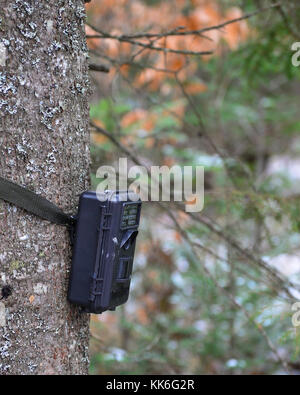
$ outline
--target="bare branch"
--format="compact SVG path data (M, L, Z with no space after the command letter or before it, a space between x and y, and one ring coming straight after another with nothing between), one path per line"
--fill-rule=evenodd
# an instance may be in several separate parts
M278 11L282 18L282 19L290 33L294 36L294 38L298 40L300 39L300 35L299 33L290 22L288 16L285 11L282 4L278 6Z
M213 233L217 234L219 237L225 241L233 248L243 256L249 261L262 268L269 277L269 278L277 283L291 300L295 299L294 298L289 287L299 292L299 285L293 283L279 273L277 269L273 268L266 262L261 258L254 256L250 250L243 247L235 240L226 233L218 224L214 223L211 219L206 216L202 215L198 215L194 213L185 213L196 221L202 223L206 227ZM176 207L185 212L183 208L180 204L176 204Z
M163 52L167 54L169 53L173 53L177 54L195 56L211 55L214 53L211 51L197 51L181 50L177 50L169 48L164 47L160 47L152 45L152 43L144 43L140 41L137 41L122 35L113 35L107 32L102 31L96 27L91 25L92 24L87 24L94 30L101 35L97 36L88 36L87 34L87 38L91 38L92 37L102 39L111 39L116 40L122 42L126 42L136 46L140 46L140 47L160 52Z
M229 244L233 248L243 256L250 262L263 269L268 276L270 280L275 282L288 297L293 301L293 296L288 287L291 287L297 291L298 286L292 283L286 278L285 278L275 269L269 266L263 259L256 257L247 249L241 247L239 243L231 237L227 235L224 231L218 224L214 224L210 219L201 215L197 215L194 213L186 213L194 220L201 223L209 229L212 233L216 234ZM140 166L144 166L137 158L134 154L120 143L118 141L113 135L96 125L91 120L90 124L97 132L105 136L117 147L121 150L136 164ZM184 211L183 206L176 202L176 207L182 211ZM165 210L166 210L165 206L160 203L158 204ZM147 169L148 177L150 174L149 168ZM208 248L206 252L209 252Z
M261 8L251 13L246 14L238 18L232 19L220 24L196 30L185 30L184 31L185 27L181 26L171 30L161 33L139 33L127 35L113 35L109 33L99 29L92 25L88 23L87 25L91 27L95 31L100 35L87 35L87 38L94 38L105 39L107 38L131 43L137 45L147 46L147 44L136 41L132 41L138 39L151 39L155 38L157 39L172 36L179 36L196 35L204 37L202 38L211 39L208 37L202 34L214 30L220 30L227 26L231 24L237 23L251 18L261 13L271 10L275 8L282 8L282 3L276 3L269 6L270 7ZM159 47L155 47L150 49L159 50Z
M202 264L203 269L208 277L210 278L218 290L226 296L235 307L242 311L245 316L254 326L258 330L265 340L268 346L273 353L277 360L283 367L289 373L289 367L287 361L283 359L262 325L258 324L252 316L244 307L227 289L220 285L205 264ZM172 219L176 227L184 239L191 245L193 254L198 258L198 252L199 251L195 250L193 242L190 239L190 237L187 232L182 229L172 212L168 209L170 218Z
M100 72L109 73L110 70L107 66L103 65L99 65L91 63L90 65L89 63L89 70L94 71Z
M135 163L139 165L143 165L139 162L137 162L137 160L133 153L130 151L120 143L118 141L114 136L107 131L97 125L91 121L90 120L90 125L94 128L97 133L101 134L106 137L117 147L121 150Z

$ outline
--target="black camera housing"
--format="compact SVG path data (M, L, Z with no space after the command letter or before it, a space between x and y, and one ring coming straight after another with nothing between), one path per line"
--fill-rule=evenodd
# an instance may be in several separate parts
M130 287L134 255L142 204L138 196L132 192L114 192L108 191L97 195L96 192L85 192L80 196L78 214L76 218L76 224L74 240L72 264L68 295L68 300L72 303L83 307L84 311L91 313L99 314L107 310L114 310L118 306L124 304L128 300Z

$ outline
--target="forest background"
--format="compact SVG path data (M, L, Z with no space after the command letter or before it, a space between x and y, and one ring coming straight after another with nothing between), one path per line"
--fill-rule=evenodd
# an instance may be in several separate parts
M267 374L291 372L300 374L300 333L292 318L292 307L300 298L300 206L300 151L299 86L300 68L292 63L292 45L300 40L299 22L300 7L297 1L241 0L164 0L95 0L87 4L87 34L90 53L91 83L92 92L90 113L91 123L92 183L97 186L96 170L103 165L117 165L119 158L127 157L131 165L147 166L205 165L205 207L202 213L187 214L182 206L174 203L145 203L135 263L131 296L128 303L115 312L91 317L91 374Z

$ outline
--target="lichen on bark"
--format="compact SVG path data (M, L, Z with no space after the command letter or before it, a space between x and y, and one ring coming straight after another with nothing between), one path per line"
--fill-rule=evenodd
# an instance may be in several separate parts
M79 194L88 188L89 176L88 96L89 90L86 43L84 29L84 4L82 0L50 0L46 2L38 2L31 0L0 0L0 175L39 193L69 213L75 213ZM65 228L51 224L6 203L0 203L0 288L6 285L12 286L12 295L2 301L0 335L0 374L87 374L88 365L89 317L68 304L66 297L71 252L68 233Z

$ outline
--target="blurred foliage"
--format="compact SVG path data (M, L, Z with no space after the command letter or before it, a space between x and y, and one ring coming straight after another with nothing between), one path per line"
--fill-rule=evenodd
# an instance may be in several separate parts
M100 165L115 164L129 150L138 162L147 165L205 165L205 179L206 199L204 212L193 218L171 203L167 210L154 203L145 203L129 302L115 312L93 317L91 325L91 374L199 374L234 373L264 374L285 372L265 338L271 341L281 358L289 364L293 372L299 372L300 333L291 324L291 306L300 296L286 281L286 286L295 297L288 297L278 283L273 283L259 263L261 259L288 279L299 284L300 176L299 102L300 70L291 64L291 44L296 41L298 4L292 1L281 8L265 11L247 20L204 33L208 37L186 36L160 38L154 44L162 48L189 49L196 51L213 50L213 56L187 56L155 51L111 38L88 40L93 62L104 63L110 67L109 75L92 74L94 91L91 106L91 119L119 142L118 147L105 135L92 131L91 150L93 162L92 173L93 185L97 186L96 171ZM156 1L101 0L87 4L88 18L87 34L95 36L97 27L116 35L140 32L164 32L180 26L193 30L215 25L271 5L271 1L190 0ZM230 243L231 239L258 258L255 262ZM207 217L216 224L219 234L204 224ZM176 219L176 225L168 209Z

